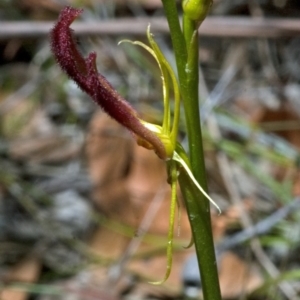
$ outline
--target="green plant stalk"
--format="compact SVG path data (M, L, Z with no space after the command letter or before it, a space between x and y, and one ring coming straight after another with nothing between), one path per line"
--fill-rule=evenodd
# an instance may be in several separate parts
M196 22L189 20L184 17L184 34L182 31L180 25L175 1L167 0L162 1L170 30L173 47L175 55L181 92L183 101L189 144L189 157L192 170L195 177L203 189L207 191L207 186L201 128L200 123L198 85L198 41L197 26ZM192 231L200 271L203 294L205 300L222 300L219 284L217 267L212 233L209 202L195 187L184 171L179 175L179 182L186 205Z
M204 299L207 300L222 300L219 285L217 267L213 242L211 225L210 214L207 202L205 198L199 190L195 188L195 186L191 181L188 175L183 170L179 176L179 182L181 190L186 206L191 226L199 267L201 277L201 281Z

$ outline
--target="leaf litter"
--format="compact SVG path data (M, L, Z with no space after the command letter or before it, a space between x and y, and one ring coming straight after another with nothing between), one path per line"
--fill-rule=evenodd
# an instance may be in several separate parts
M165 271L166 260L165 251L170 193L163 164L150 153L132 143L131 136L94 108L76 88L72 87L50 58L47 40L31 42L30 59L20 64L23 42L13 45L2 41L5 47L15 47L15 56L0 59L10 59L1 65L1 90L0 183L1 203L0 207L1 233L1 273L22 272L23 261L27 262L30 271L31 257L37 253L32 277L7 279L7 291L17 289L8 286L18 280L30 281L33 285L23 286L21 294L24 300L31 292L40 300L59 298L51 295L53 286L59 287L62 299L69 295L76 299L86 299L94 297L119 298L123 295L146 298L153 294L157 299L166 296L177 298L189 286L183 287L182 270L193 249L185 250L191 235L183 204L180 204L181 218L177 228L180 234L175 240L172 275L163 286L148 286L147 281L160 279ZM248 218L254 226L299 196L299 122L298 101L300 93L299 79L294 67L298 64L296 42L297 38L267 40L263 46L255 40L242 40L242 57L235 61L235 50L239 41L232 39L203 37L200 50L201 68L210 97L203 107L209 107L209 112L205 117L204 133L210 194L221 203L222 216L213 211L213 225L217 245L226 238L249 228ZM273 265L271 272L262 263L254 247L243 244L219 255L220 277L224 299L254 293L265 281L298 267L299 236L290 234L298 225L299 212L295 211L257 240ZM99 37L90 39L93 48L98 47L98 62L111 82L149 119L160 119L160 78L153 77L153 68L142 68L145 62L151 67L151 60L146 57L133 57L124 53L130 49L116 47L121 38ZM55 200L59 194L66 203L71 199L70 212L77 201L82 201L90 214L70 214L81 224L76 231L71 221L62 221L55 212ZM145 8L127 3L106 10L108 14L136 16L140 12L151 14L160 13L160 8ZM278 289L280 299L289 299L297 290L297 276L282 284L277 284L268 289L259 289L267 300L274 289ZM212 12L229 16L243 14L248 8L247 0L232 4L216 1ZM32 2L27 17L56 14L60 8ZM283 12L288 17L288 6L282 9L268 1L261 8L267 18ZM220 134L216 139L208 122L214 117ZM162 36L159 41L167 54L170 50L168 41ZM219 175L225 161L221 154L227 159L226 172ZM106 291L108 286L114 287L112 295ZM10 14L14 14L19 8L10 8ZM181 126L181 135L184 141L185 129ZM236 73L226 72L232 65ZM84 47L87 38L83 38L80 44ZM21 6L19 13L27 11ZM58 262L67 266L61 269ZM241 202L234 203L232 199L237 199Z

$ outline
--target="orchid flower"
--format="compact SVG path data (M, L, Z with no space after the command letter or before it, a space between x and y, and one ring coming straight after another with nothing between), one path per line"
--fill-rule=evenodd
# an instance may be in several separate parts
M147 35L150 46L138 41L133 42L126 40L121 42L129 42L142 47L148 51L155 59L160 69L162 82L164 111L162 125L152 124L140 119L136 111L111 85L104 76L98 72L96 64L96 53L92 52L85 59L77 48L70 25L82 12L82 10L69 7L65 7L61 12L58 20L50 33L52 51L57 62L65 73L109 115L119 123L128 129L135 137L138 144L148 149L153 149L159 158L166 161L169 179L171 186L171 204L168 236L167 257L167 269L164 278L160 281L151 283L156 284L160 284L167 280L171 271L172 260L173 238L174 225L177 196L177 180L179 171L182 170L187 173L194 184L220 212L220 210L218 206L202 188L194 177L189 165L189 161L183 149L177 141L177 137L179 125L180 109L180 92L177 80L173 70L161 51L150 32L150 25L148 28ZM170 82L172 83L174 94L174 113L172 118L170 103Z

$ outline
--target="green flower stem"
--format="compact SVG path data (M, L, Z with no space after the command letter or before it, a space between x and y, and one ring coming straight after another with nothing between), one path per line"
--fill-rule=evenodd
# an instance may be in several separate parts
M207 183L205 173L205 168L200 121L198 87L198 41L197 26L196 22L188 19L184 16L184 32L182 32L179 21L177 8L174 0L162 0L169 25L176 60L181 93L183 101L188 135L190 164L195 177L203 189L207 191ZM186 205L192 230L201 277L204 300L220 300L221 296L213 241L211 223L209 202L194 185L185 171L182 171L179 177L179 181L181 189Z
M178 17L178 13L175 1L173 0L162 0L162 1L166 15L170 30L173 47L175 55L178 73L179 81L180 83L181 93L185 95L187 92L187 87L185 82L186 77L185 68L187 60L187 50L185 41L183 33L182 33Z
M186 206L191 226L194 243L195 244L201 278L203 294L205 300L222 300L219 284L216 260L214 248L210 215L209 204L206 198L199 190L192 181L189 175L183 170L181 170L178 178L182 193Z
M189 44L192 38L192 34L195 28L194 24L195 22L191 20L185 15L183 15L183 21L182 19L183 24L183 28L184 36L186 44L186 45L190 45Z

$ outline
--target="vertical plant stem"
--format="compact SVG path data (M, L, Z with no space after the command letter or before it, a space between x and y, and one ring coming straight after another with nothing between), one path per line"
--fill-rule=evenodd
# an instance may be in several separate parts
M167 19L169 24L172 42L176 60L181 93L183 101L189 144L189 155L191 168L196 179L205 191L207 191L207 186L201 130L199 108L198 83L198 39L197 24L193 21L189 20L184 16L184 27L182 32L179 21L177 8L174 0L162 0ZM179 181L181 189L186 205L192 230L201 277L204 300L220 300L221 296L212 233L209 202L199 191L194 185L188 175L183 170L179 177Z

